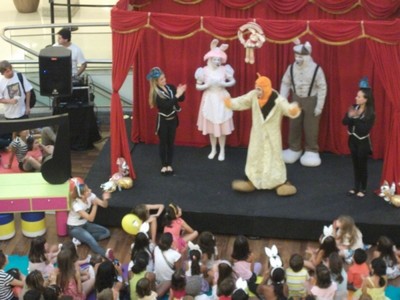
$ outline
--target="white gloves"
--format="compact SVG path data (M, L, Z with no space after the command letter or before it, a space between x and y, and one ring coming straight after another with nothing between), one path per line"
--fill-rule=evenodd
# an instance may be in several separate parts
M323 110L317 107L314 109L314 114L316 117L320 115L321 115L322 111Z

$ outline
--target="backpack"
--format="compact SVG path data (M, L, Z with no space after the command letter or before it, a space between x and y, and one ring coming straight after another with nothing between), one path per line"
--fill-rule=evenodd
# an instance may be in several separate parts
M33 89L29 92L31 92L30 103L30 108L33 108L36 103L36 95L34 89ZM23 79L22 74L17 72L17 75L20 82L22 86L23 90L26 96L25 86L24 88L24 83ZM25 100L26 102L26 97Z

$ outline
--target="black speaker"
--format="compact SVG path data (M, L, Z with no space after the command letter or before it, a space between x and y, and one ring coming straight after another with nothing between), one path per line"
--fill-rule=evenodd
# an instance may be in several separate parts
M63 47L57 47L48 47L41 50L39 54L39 64L40 94L44 96L69 96L72 92L72 72L71 51Z

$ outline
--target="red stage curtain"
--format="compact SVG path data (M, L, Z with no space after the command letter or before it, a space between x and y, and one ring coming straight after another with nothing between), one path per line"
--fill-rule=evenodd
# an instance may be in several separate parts
M134 111L132 140L136 142L157 143L158 139L154 133L156 112L150 109L148 103L148 83L145 77L151 67L159 66L166 72L167 80L171 84L188 83L188 88L180 117L180 127L177 132L177 145L204 146L208 144L208 139L197 130L196 124L201 92L195 90L194 73L197 67L204 66L203 56L209 49L209 44L214 36L229 44L228 55L228 63L234 67L237 84L229 90L232 96L241 95L253 88L257 72L270 77L275 88L279 90L280 80L288 65L293 62L293 45L291 41L298 37L313 43L313 59L322 66L328 80L328 94L322 118L319 141L321 150L341 154L348 154L346 127L340 124L342 117L354 100L360 78L365 75L369 77L376 100L377 121L371 134L374 151L373 158L385 158L385 179L398 178L399 168L395 169L387 166L386 158L396 156L399 152L398 126L395 122L397 114L392 112L392 108L399 104L399 98L391 88L395 88L382 83L392 77L385 75L382 71L390 72L392 58L399 64L400 58L385 51L377 54L373 47L367 47L367 42L378 49L400 41L400 20L388 21L307 20L269 20L257 18L257 22L264 30L267 40L262 48L256 50L256 64L250 65L244 63L244 49L235 36L239 27L252 19L188 16L166 14L151 12L129 12L114 8L112 12L112 23L113 35L129 36L136 42L126 43L124 47L114 47L114 58L126 52L133 54L128 66L134 65ZM251 124L250 112L238 112L234 114L235 131L228 138L228 144L232 146L247 146ZM284 121L283 128L285 145L287 125ZM119 76L125 76L125 63ZM390 136L393 140L389 140L388 128L392 128ZM114 60L115 70L119 64ZM130 40L126 36L120 40ZM394 151L389 149L395 144ZM386 57L378 59L379 55Z
M128 141L126 138L127 135L120 98L119 91L133 63L137 50L137 46L140 42L143 35L142 31L135 35L123 34L114 33L112 36L113 40L113 56L112 81L113 91L111 101L110 123L111 129L111 168L112 174L118 171L118 167L116 163L118 157L124 157L130 168L130 175L134 180L136 177L131 158Z
M383 132L387 142L384 157L385 164L383 169L381 181L387 180L389 183L394 182L400 182L400 161L399 157L400 151L400 93L399 85L400 71L400 46L387 45L370 41L367 44L372 56L378 73L382 83L387 93L387 97L392 104L392 109L379 116L382 117L387 117L389 120L388 125Z
M200 15L247 18L248 17L255 17L279 19L285 19L289 18L294 19L322 19L331 18L335 19L338 15L342 19L382 19L395 18L399 16L400 2L392 0L317 0L313 1L305 0L222 0L218 1L212 0L131 0L130 3L138 10L190 15Z

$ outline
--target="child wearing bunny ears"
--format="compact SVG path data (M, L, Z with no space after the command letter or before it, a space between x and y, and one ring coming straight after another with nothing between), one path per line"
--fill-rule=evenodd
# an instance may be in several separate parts
M204 91L202 97L201 103L199 111L197 125L199 130L205 135L209 134L211 146L211 151L207 158L213 159L217 153L217 140L219 141L220 151L217 159L222 162L225 158L225 148L226 136L230 134L234 130L234 126L232 118L233 114L231 110L227 109L224 104L224 99L231 97L225 88L232 87L236 82L233 76L235 72L230 65L226 64L227 58L225 50L229 48L227 44L223 44L218 47L218 39L213 39L210 46L211 50L204 55L204 60L207 61L207 66L197 69L195 73L196 85L196 90Z
M283 299L287 299L288 293L288 287L285 281L285 272L282 261L277 248L275 244L271 248L265 247L265 252L269 259L269 266L266 270L263 276L262 283L258 286L257 291L260 296L265 299L276 299L278 300Z

